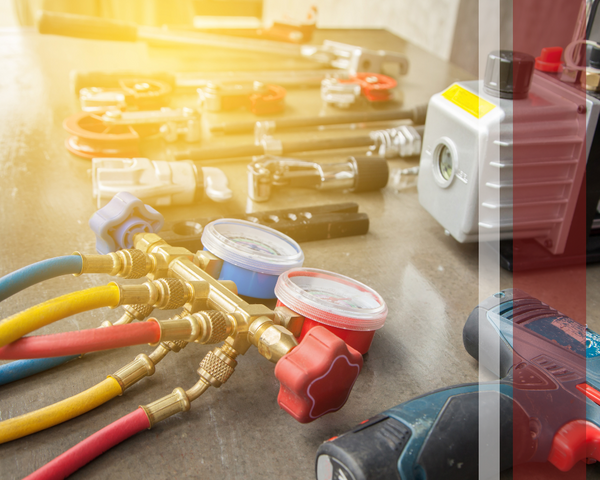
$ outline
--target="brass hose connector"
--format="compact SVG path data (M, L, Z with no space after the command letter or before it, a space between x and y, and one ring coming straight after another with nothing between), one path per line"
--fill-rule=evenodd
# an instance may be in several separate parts
M160 328L160 337L161 341L178 341L184 343L195 342L203 344L213 344L224 340L234 331L236 326L235 317L219 311L204 311L191 315L179 316L166 320L158 320L153 318L149 320L157 323Z
M113 374L109 376L115 379L120 384L123 393L128 388L143 378L154 374L155 370L155 364L146 354L140 354L130 363Z
M146 304L136 304L132 305L124 305L123 308L125 312L119 320L114 323L114 325L125 324L129 323L134 320L143 321L153 312L154 306Z
M78 252L73 253L82 257L82 270L78 275L86 273L100 273L132 279L144 277L155 269L157 261L153 255L144 253L136 249L126 249L104 255L85 255Z
M151 281L138 285L118 285L120 292L120 298L119 305L132 305L147 304L156 308L168 310L183 307L194 295L194 287L190 284L181 280L173 278L162 278L157 280Z
M297 338L300 336L303 327L304 317L285 306L278 306L273 310L275 311L274 324L282 326L288 330Z
M219 387L231 376L237 363L234 359L239 353L230 346L225 344L209 352L203 359L198 370L200 377L199 381L192 387L186 391L181 388L174 389L172 393L160 399L145 406L141 406L147 415L150 423L151 428L157 423L177 413L188 411L191 407L190 403L202 395L210 386Z
M284 327L280 325L276 325L272 320L266 317L260 317L250 324L248 332L248 338L250 342L258 348L259 353L270 361L275 363L299 344L292 333Z
M201 379L205 381L212 386L217 388L227 381L233 373L238 361L234 359L239 355L237 351L227 344L223 345L214 349L204 357L197 372Z
M170 394L160 399L145 406L141 406L147 415L150 422L150 427L163 420L177 413L187 411L190 409L190 401L185 392L182 388L178 387Z
M151 314L154 308L152 305L142 304L136 305L124 305L123 308L125 311L121 317L117 321L113 322L107 320L101 323L101 327L109 327L115 325L122 325L131 323L133 320L137 320L142 321Z

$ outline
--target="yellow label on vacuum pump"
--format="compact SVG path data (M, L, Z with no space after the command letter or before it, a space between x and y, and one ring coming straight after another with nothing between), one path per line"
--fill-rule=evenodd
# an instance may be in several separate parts
M496 106L462 87L457 84L455 84L442 93L442 96L467 112L479 119L481 118L495 108Z

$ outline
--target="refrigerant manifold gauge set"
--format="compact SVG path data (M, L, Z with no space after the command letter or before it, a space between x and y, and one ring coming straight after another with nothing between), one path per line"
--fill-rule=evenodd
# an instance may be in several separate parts
M303 267L304 254L299 244L285 234L256 223L235 219L215 220L204 227L202 237L204 248L193 253L182 247L171 246L158 235L164 222L162 215L129 193L119 193L89 220L97 239L95 255L77 253L33 264L0 279L0 301L45 279L70 273L76 275L100 273L126 278L147 278L143 284L109 284L71 293L38 305L0 321L0 359L15 361L0 366L0 380L4 384L73 360L85 353L147 343L157 347L150 355L143 354L87 391L39 410L0 422L0 443L20 438L76 417L104 403L156 371L159 362L168 354L201 344L221 344L207 353L198 368L199 381L186 390L178 386L171 394L139 408L95 434L32 474L32 478L69 475L111 446L179 412L183 412L210 387L220 388L236 370L238 358L254 346L264 358L276 364L275 375L281 384L277 403L300 423L311 422L325 414L339 410L346 403L376 330L384 325L388 308L379 294L356 280L331 272ZM73 314L98 308L123 306L123 316L116 322L105 321L99 329L73 331L54 335L23 336ZM154 309L180 310L166 321L150 317ZM278 299L274 310L256 302Z

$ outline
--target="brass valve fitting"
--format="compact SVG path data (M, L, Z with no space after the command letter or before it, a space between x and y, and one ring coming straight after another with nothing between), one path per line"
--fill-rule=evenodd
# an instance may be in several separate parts
M260 317L251 324L248 331L248 337L251 343L257 347L260 354L272 362L275 363L299 344L292 333L283 326L274 324L272 320L266 317Z
M178 387L170 394L160 399L145 406L142 406L148 417L150 422L150 427L163 420L177 413L188 411L190 408L190 401L184 389Z
M282 326L288 330L297 338L300 336L303 327L304 317L285 306L278 306L273 310L275 311L274 324Z
M155 371L155 364L146 354L140 354L133 361L110 376L116 380L124 391L144 377L153 375Z
M120 293L120 300L119 305L129 305L148 304L160 309L164 309L168 310L183 307L194 295L194 287L190 284L181 280L172 278L162 278L157 280L146 282L140 285L119 285Z
M210 311L203 311L192 315L200 326L200 335L196 338L195 342L202 344L214 344L222 341L234 333L236 325L235 317L231 315L215 310Z
M190 402L201 396L210 386L219 387L231 376L237 363L235 358L239 353L226 343L221 346L216 348L207 354L202 361L198 370L200 377L199 381L191 388L187 392L181 388L174 389L172 393L154 402L142 407L147 415L150 423L150 427L163 420L175 414L190 410Z
M152 305L144 304L135 304L133 305L124 305L123 308L125 311L124 317L118 321L114 324L129 323L134 320L142 321L146 319L152 312L154 308ZM127 315L127 320L122 321Z
M214 349L204 357L197 372L200 377L209 384L217 388L227 381L234 371L237 364L235 358L239 353L226 343L221 346Z
M125 278L134 279L143 277L155 269L157 262L156 257L150 254L144 253L136 249L126 249L104 255L85 255L78 252L73 253L82 257L82 270L78 275L86 273L102 273Z
M226 339L235 329L236 324L233 316L217 311L204 311L195 314L182 317L165 320L149 319L159 324L161 331L161 341L182 341L187 343L194 342L205 344L217 343Z

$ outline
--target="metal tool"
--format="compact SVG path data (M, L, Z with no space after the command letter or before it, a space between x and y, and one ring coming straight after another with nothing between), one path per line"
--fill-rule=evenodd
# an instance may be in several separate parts
M213 133L235 134L253 132L259 136L270 134L280 131L290 129L331 125L356 124L375 122L383 122L397 120L411 120L416 125L424 125L428 108L425 104L411 108L399 110L389 110L373 112L348 112L344 114L319 116L262 120L258 122L234 122L212 125L209 130Z
M362 96L369 102L375 103L386 102L392 100L393 96L392 90L397 86L397 81L388 76L380 74L361 72L351 76L347 79L329 78L324 79L321 83L321 98L326 103L341 108L348 108L353 104Z
M363 135L292 141L283 141L266 134L256 139L254 144L229 147L209 148L196 149L176 152L173 156L177 159L210 160L264 155L279 156L293 153L337 149L344 149L358 147L370 147L370 152L375 152L383 154L390 158L394 156L415 155L420 151L421 127L402 126L396 128L372 131L367 135Z
M67 149L72 153L84 158L107 157L139 157L139 139L160 135L168 142L174 142L181 135L189 142L198 142L201 138L201 123L200 114L194 110L187 108L177 109L163 108L159 110L152 110L125 112L115 109L97 113L89 112L81 112L67 118L63 123L63 128L72 135L66 142Z
M346 161L335 163L321 163L290 158L265 156L255 159L247 166L248 178L248 197L254 201L261 202L269 200L273 187L284 188L294 187L311 188L322 190L345 190L355 192L361 192L378 190L385 187L388 181L389 173L388 163L385 159L374 157L348 157Z
M222 170L214 167L203 167L190 162L152 161L146 158L93 158L92 163L92 173L93 195L97 202L97 207L100 208L110 201L115 195L122 191L126 191L134 195L145 203L154 207L177 205L185 205L202 201L205 197L216 202L228 201L232 196L232 192L228 186L228 180Z
M367 214L358 212L358 204L350 202L345 203L263 211L245 214L229 215L228 218L241 219L271 227L287 235L298 242L312 241L366 234L369 229L369 218ZM218 218L195 218L188 220L168 223L160 230L160 236L171 245L175 247L183 247L191 251L203 250L201 238L204 227Z
M80 89L78 93L83 111L90 112L100 112L110 109L154 109L163 107L167 105L172 91L172 86L168 83L163 81L145 78L120 78L113 87L104 87L92 86Z
M410 480L425 479L476 480L479 476L478 444L480 415L491 415L496 404L500 410L500 471L525 462L549 462L562 471L568 471L579 461L587 458L599 460L600 420L600 336L545 304L521 291L509 289L489 297L473 310L464 327L463 338L466 350L482 364L500 377L500 383L464 384L435 391L398 405L363 422L348 433L335 437L321 445L317 453L316 474L318 480L341 479L395 479ZM499 369L492 355L500 346Z
M199 98L199 103L206 111L213 112L235 110L241 108L245 108L256 115L266 115L280 113L285 109L285 101L286 91L282 86L269 84L266 85L259 82L254 82L250 83L239 83L235 84L223 83L209 83L204 87L197 90Z
M109 73L105 72L83 72L75 70L71 74L71 83L74 92L78 95L81 89L93 87L102 88L118 88L121 80L145 79L163 82L180 91L195 91L199 88L205 87L212 83L227 84L252 83L256 81L265 84L273 84L288 88L320 87L323 78L336 78L343 79L350 78L349 72L338 69L310 69L308 70L301 70L238 72L234 71L226 72L181 72L173 73L150 71L117 71Z
M408 72L408 61L405 55L396 52L376 51L332 41L325 41L321 46L303 45L293 45L288 43L265 40L243 39L199 32L173 31L162 28L139 26L133 23L88 16L40 11L37 26L39 32L43 34L52 34L82 38L134 42L139 40L154 44L184 46L205 46L280 55L290 58L304 58L322 64L346 70L353 74L359 71L370 71L382 73L386 64L395 64L402 75Z

